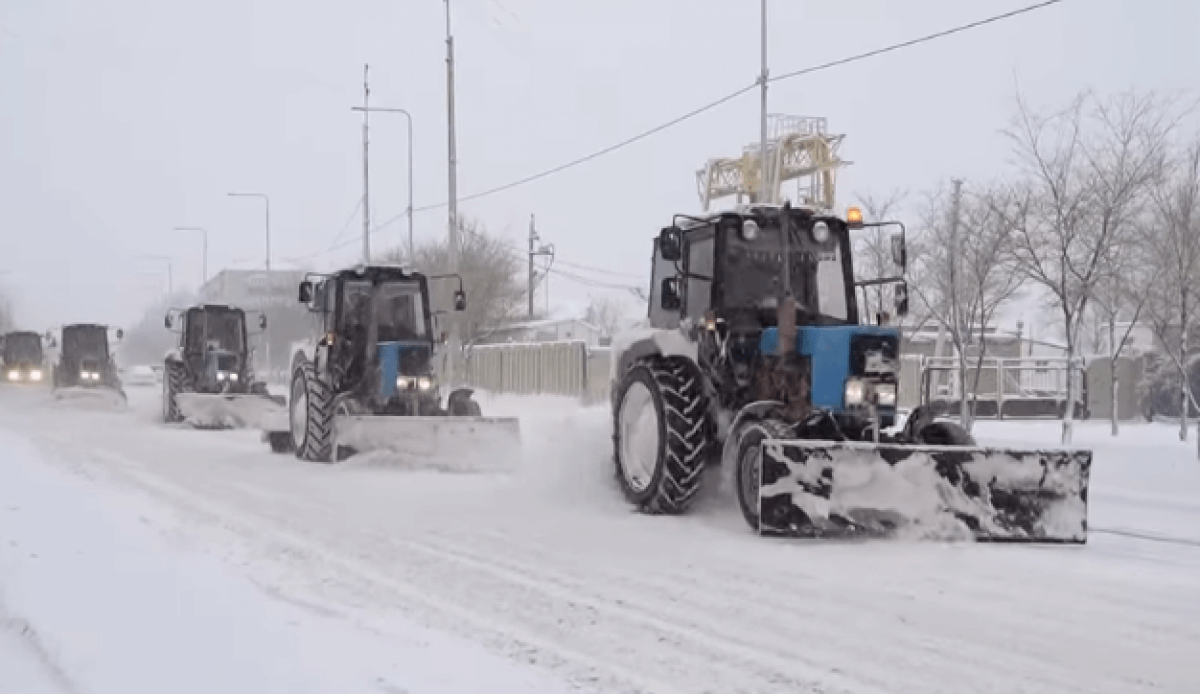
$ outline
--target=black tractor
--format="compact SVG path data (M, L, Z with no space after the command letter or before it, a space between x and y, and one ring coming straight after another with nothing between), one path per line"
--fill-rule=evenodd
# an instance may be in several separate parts
M178 346L167 354L164 365L162 414L164 422L173 423L188 421L201 428L221 428L257 426L263 410L283 409L285 398L270 395L265 383L256 379L251 363L253 352L249 347L245 310L227 305L204 304L169 312L164 319L165 328L179 333ZM267 324L266 315L258 316L258 330L265 331Z
M117 342L123 338L123 330L100 324L72 324L62 327L58 361L54 368L53 383L57 396L61 398L71 394L96 394L111 392L119 396L123 402L126 398L120 380L117 366L112 353L109 332L113 333Z
M301 459L328 463L367 450L385 449L420 455L442 452L486 439L488 448L517 440L517 419L483 418L469 387L452 390L443 406L433 356L444 340L435 337L433 325L435 313L430 311L428 279L439 279L393 266L360 266L301 283L298 297L315 315L314 338L293 348L289 416L266 433L274 451L290 449ZM461 312L467 304L460 277L458 281L454 309Z
M0 382L19 384L39 384L45 381L44 356L41 334L29 331L14 331L0 337Z

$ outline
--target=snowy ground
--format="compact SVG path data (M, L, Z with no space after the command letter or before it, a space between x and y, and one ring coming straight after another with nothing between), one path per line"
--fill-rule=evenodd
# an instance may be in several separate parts
M254 432L197 432L159 424L158 390L130 389L131 411L115 414L55 405L44 392L0 391L0 693L81 692L569 692L1050 692L1195 692L1200 676L1200 465L1169 425L1131 425L1114 441L1101 423L1080 425L1075 442L1097 449L1091 499L1092 534L1084 548L881 542L827 544L765 540L749 534L727 490L713 486L691 517L651 518L629 513L612 479L608 412L553 399L485 399L486 414L520 413L525 445L522 470L513 475L457 475L378 464L312 465L270 454ZM983 423L978 433L985 442L1054 445L1057 423Z

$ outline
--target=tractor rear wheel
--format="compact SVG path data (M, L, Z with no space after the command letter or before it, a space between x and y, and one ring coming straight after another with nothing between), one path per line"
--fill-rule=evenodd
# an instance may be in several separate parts
M699 490L710 437L706 425L707 401L693 367L687 360L678 358L658 358L634 366L627 372L619 389L614 414L614 455L617 477L626 498L643 512L658 514L680 514L687 510Z
M749 421L741 424L733 434L736 438L736 452L735 467L733 471L735 492L744 518L749 526L757 532L760 526L759 503L762 449L761 442L767 439L785 439L794 438L792 428L779 420L771 419Z
M190 391L187 374L183 364L172 361L166 364L163 385L162 407L163 411L163 421L167 423L178 423L184 420L183 414L178 407L176 395Z
M305 361L296 368L293 374L289 404L290 430L296 457L310 462L332 462L335 444L335 416L333 390L320 379L312 363Z

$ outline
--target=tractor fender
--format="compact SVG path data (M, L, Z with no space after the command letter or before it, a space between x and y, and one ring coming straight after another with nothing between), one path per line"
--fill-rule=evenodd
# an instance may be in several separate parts
M764 400L750 403L741 408L731 421L727 429L723 432L719 432L720 437L723 441L721 460L722 466L730 464L736 454L738 444L737 437L731 435L740 427L742 423L748 420L760 419L777 409L785 407L783 402L771 400Z
M177 362L182 360L182 356L178 347L167 350L164 356L164 362Z

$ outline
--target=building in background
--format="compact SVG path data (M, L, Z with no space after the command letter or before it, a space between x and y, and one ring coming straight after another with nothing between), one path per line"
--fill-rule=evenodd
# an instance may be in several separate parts
M305 274L304 270L257 270L223 269L202 286L198 292L201 302L235 306L249 312L261 312L269 318L266 335L252 335L251 344L255 346L254 362L256 371L271 380L286 381L289 375L290 344L304 338L312 331L312 317L306 307L298 301L298 287ZM256 319L247 320L249 333L256 333Z

